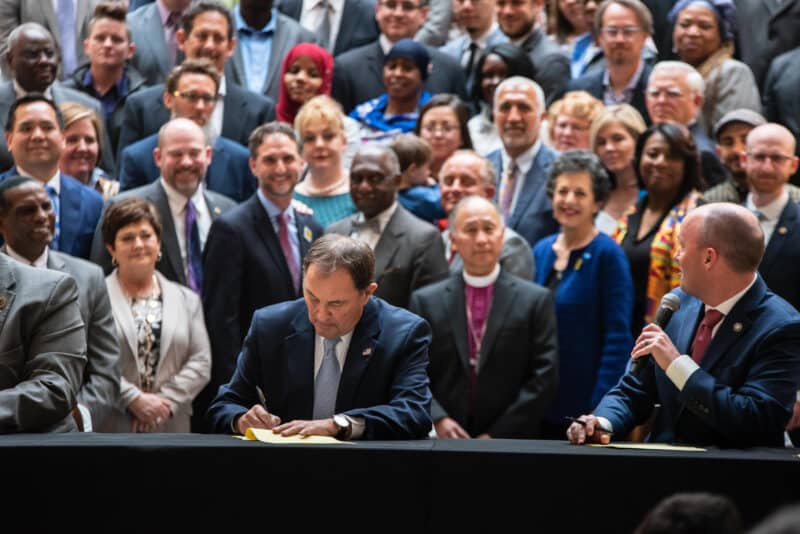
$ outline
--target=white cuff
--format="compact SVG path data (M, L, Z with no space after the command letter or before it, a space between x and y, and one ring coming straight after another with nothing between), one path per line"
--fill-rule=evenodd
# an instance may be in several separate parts
M681 391L692 374L700 368L696 362L692 358L687 355L682 355L672 361L665 371L667 376L675 385L679 391Z
M88 408L82 404L78 403L77 407L80 412L82 419L83 428L83 432L92 432L93 430L91 414Z

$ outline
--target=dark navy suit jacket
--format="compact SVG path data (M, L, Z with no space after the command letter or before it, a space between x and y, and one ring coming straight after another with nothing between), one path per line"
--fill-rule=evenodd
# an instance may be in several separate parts
M602 102L604 99L604 92L603 79L606 71L604 69L600 71L584 75L576 79L570 81L567 85L566 91L573 91L582 90L587 92ZM633 107L640 113L645 122L649 125L651 122L646 108L645 95L650 74L652 70L652 66L647 63L645 63L640 77L633 91L633 95L630 104ZM563 94L557 97L561 98Z
M550 168L559 154L542 143L539 151L526 175L513 212L506 225L514 230L525 238L531 246L535 245L539 240L559 230L559 225L553 217L553 210L551 201L546 192ZM503 177L502 154L502 149L498 149L487 156L495 168L498 177ZM498 195L500 179L498 179Z
M103 204L102 196L91 188L84 185L74 178L62 173L60 178L59 209L60 224L59 251L81 258L88 259L90 255L93 236L102 212ZM15 166L0 175L0 182L11 176L17 175L18 171Z
M800 310L800 278L796 269L800 262L800 207L790 200L783 210L767 246L759 268L759 272L769 289Z
M374 0L345 0L342 13L340 25L333 52L334 57L347 51L371 43L380 36L380 30L374 17L375 5ZM299 22L302 12L302 0L278 0L276 7L280 12Z
M195 413L201 418L220 386L229 381L236 367L236 360L255 311L265 306L295 299L301 296L293 287L288 266L268 215L257 196L253 197L219 217L211 226L204 250L204 283L203 298L205 317L213 354L211 380L195 401ZM314 240L324 233L321 225L310 216L295 212L301 260Z
M649 360L639 379L628 373L601 401L594 413L609 420L616 434L625 435L636 425L645 422L657 402L661 405L648 441L661 442L679 442L726 447L772 446L782 447L784 428L791 415L800 378L800 314L785 301L770 291L760 276L723 320L710 344L698 370L692 373L681 392L660 368ZM665 330L680 354L688 354L697 328L704 312L704 306L701 301L677 289L675 293L681 297L681 306Z
M431 329L424 320L403 309L395 307L373 296L364 307L362 316L354 329L340 379L335 411L365 420L363 439L385 440L392 439L417 439L425 437L431 429L431 395L427 373L429 347L431 340ZM256 312L231 381L221 387L208 412L208 418L216 433L232 433L231 422L259 401L255 386L260 386L268 399L270 411L284 421L312 419L314 390L314 356L315 334L304 299L264 307Z
M205 182L207 188L224 195L238 202L244 201L254 193L257 187L257 182L249 167L249 151L240 145L223 137L218 137L213 146L212 158L206 173ZM120 191L125 191L146 185L158 179L160 172L154 161L153 150L158 145L158 134L154 134L133 144L122 150L119 168Z

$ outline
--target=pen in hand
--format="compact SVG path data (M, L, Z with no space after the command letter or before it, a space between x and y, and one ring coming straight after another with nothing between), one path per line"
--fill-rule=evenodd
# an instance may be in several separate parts
M256 389L261 406L263 407L265 411L269 412L266 401L266 398L264 393L260 386L256 385Z
M568 416L565 416L565 420L575 423L579 424L585 428L587 424L584 420L580 420L580 419ZM612 436L613 432L605 429L598 425L595 425L594 432L598 432Z

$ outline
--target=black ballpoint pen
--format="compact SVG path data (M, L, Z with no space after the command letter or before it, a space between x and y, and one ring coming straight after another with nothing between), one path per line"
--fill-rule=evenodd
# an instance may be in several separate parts
M577 418L571 417L569 416L565 416L565 419L572 422L577 423L585 428L587 423L584 421ZM595 424L594 431L606 434L612 437L613 432L605 429Z
M267 407L266 398L263 391L260 387L261 386L256 385L256 389L258 396L260 402L265 411L269 412L268 408Z

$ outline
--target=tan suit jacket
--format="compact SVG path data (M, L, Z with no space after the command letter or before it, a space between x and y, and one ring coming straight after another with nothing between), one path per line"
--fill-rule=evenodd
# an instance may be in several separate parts
M190 432L191 402L210 379L211 358L210 343L206 330L200 298L190 290L168 280L161 273L155 272L161 288L163 305L159 360L156 372L154 392L170 401L173 415L158 431L163 432ZM131 432L133 418L126 408L141 392L136 360L137 348L137 336L135 324L128 298L124 295L115 270L106 280L120 346L120 400L100 430L108 432Z

